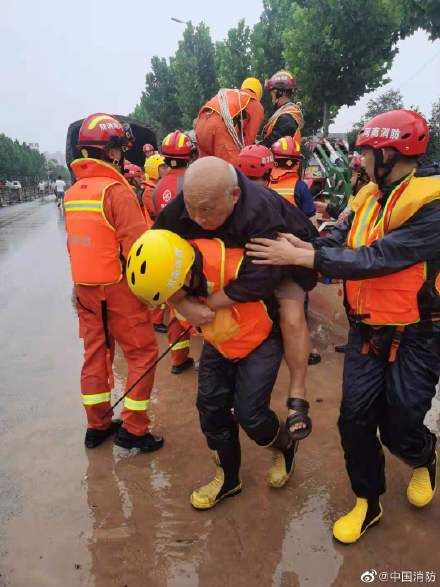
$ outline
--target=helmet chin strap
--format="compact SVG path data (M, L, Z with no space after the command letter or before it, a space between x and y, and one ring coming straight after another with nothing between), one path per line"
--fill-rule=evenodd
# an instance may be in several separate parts
M401 155L397 150L386 163L384 162L383 151L382 149L374 149L374 176L376 180L378 186L381 190L386 184L386 181L388 176L394 167L396 163L401 159Z

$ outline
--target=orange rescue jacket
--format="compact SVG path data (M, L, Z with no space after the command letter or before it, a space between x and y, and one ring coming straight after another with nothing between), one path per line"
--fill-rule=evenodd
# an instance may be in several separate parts
M107 190L113 185L122 184L132 192L132 188L123 175L116 170L113 166L103 161L88 158L74 160L71 164L71 169L77 180L66 192L64 201L67 244L70 257L72 278L75 284L92 285L99 285L116 283L121 280L123 272L120 256L120 246L115 234L115 228L108 222L104 212L104 201Z
M271 172L270 179L268 187L275 191L296 208L297 204L295 200L294 193L296 184L299 178L298 174L296 170L283 169L279 168L274 168Z
M213 322L201 328L203 338L217 349L222 355L231 360L239 360L247 356L268 337L272 329L272 322L263 301L243 303L237 303L230 307L218 309ZM225 248L223 241L219 239L195 239L190 242L200 251L203 261L203 273L207 281L207 287L209 295L222 289L237 276L243 259L243 248ZM182 322L182 316L177 315L178 319Z
M241 90L237 90L229 89L231 90L226 90L227 96L228 107L231 117L234 118L247 107L251 99L253 99L248 92ZM218 95L216 95L207 102L201 109L201 111L208 109L215 111L221 116L221 112Z
M287 114L291 115L297 123L298 127L294 135L294 140L301 144L301 130L304 125L304 121L303 116L301 110L299 106L292 102L288 102L276 110L274 114L270 117L263 129L264 138L271 134L280 116Z
M371 325L398 325L403 326L421 321L418 295L427 280L427 263L420 262L400 271L380 277L345 282L346 296L350 314L358 320ZM397 186L389 196L380 219L378 219L381 206L378 200L379 191L377 186L371 182L362 188L356 197L358 206L347 240L347 245L353 249L363 246L370 246L390 232L398 228L408 220L422 207L435 200L440 198L440 182L438 178L426 177L416 177L412 175ZM439 278L438 274L435 280L438 286ZM437 286L436 296L440 294Z

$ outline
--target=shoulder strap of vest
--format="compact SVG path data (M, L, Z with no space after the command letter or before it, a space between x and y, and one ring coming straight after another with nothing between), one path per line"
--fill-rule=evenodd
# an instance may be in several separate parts
M413 174L399 185L388 198L383 217L383 231L387 232L400 226L408 220L424 206L436 200L440 200L440 180L432 176L424 177L417 177Z

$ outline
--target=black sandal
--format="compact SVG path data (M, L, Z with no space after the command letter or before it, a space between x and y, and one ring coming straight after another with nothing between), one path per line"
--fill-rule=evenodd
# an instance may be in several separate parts
M296 413L288 416L286 420L286 428L289 435L292 440L297 441L304 439L312 432L312 421L308 414L309 406L309 402L301 398L294 398L290 397L287 401L287 407L292 410L295 410ZM289 429L294 425L299 423L305 424L305 427L292 431Z

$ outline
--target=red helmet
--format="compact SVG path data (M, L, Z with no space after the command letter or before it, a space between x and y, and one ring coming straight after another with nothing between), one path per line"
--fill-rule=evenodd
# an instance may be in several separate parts
M146 157L147 157L153 154L154 152L154 147L152 144L148 144L148 143L143 145L143 152Z
M238 156L238 167L247 177L263 177L268 171L274 167L274 160L273 155L269 148L263 145L248 145L241 150Z
M127 160L125 160L124 163L124 175L127 179L129 181L135 179L135 178L144 179L144 174L141 168Z
M291 136L285 136L280 139L271 145L271 149L273 153L275 160L280 159L294 159L299 160L301 157L301 144L297 141Z
M356 142L356 146L361 147L370 147L374 149L379 149L387 147L392 147L404 155L409 156L415 156L425 154L429 140L429 131L426 121L423 116L414 111L400 109L402 110L393 110L377 115L367 122L359 133Z
M193 145L189 136L179 130L170 133L163 139L161 147L161 154L166 157L178 159L189 159L193 150Z
M78 147L93 147L101 149L108 145L113 143L114 146L127 147L133 137L130 126L121 124L115 117L102 113L97 113L91 115L84 119L80 128L78 142Z
M274 74L271 78L265 81L265 89L269 91L276 89L283 90L291 90L293 91L296 87L296 78L289 72L284 70L280 70Z

